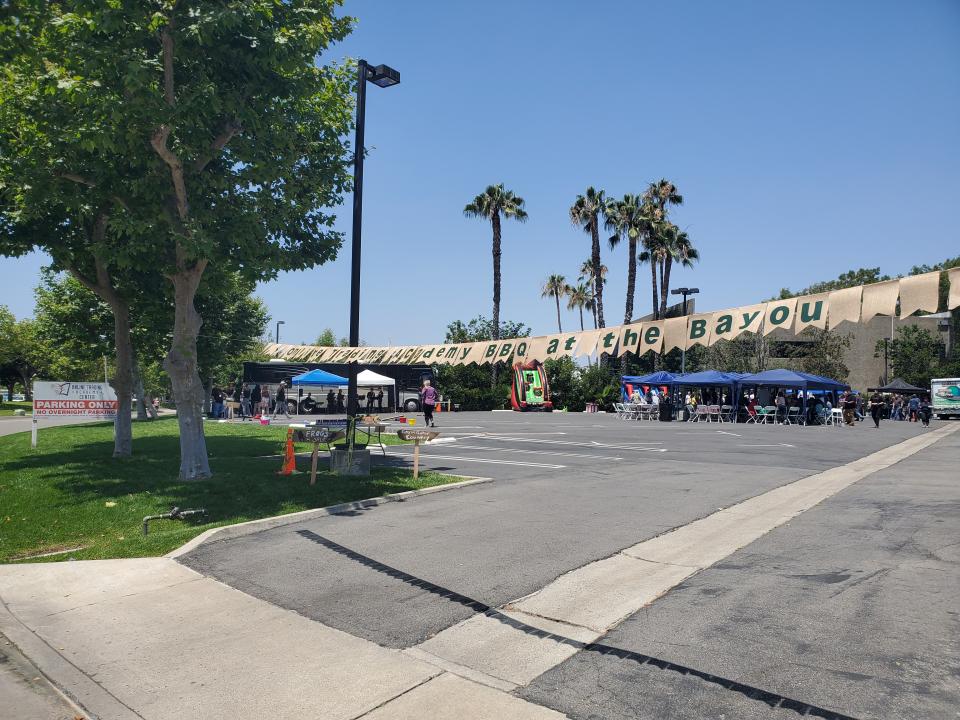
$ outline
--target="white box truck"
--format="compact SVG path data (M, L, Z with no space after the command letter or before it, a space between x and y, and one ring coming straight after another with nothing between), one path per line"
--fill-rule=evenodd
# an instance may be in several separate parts
M931 379L931 397L932 413L939 419L946 419L952 417L960 417L960 378Z

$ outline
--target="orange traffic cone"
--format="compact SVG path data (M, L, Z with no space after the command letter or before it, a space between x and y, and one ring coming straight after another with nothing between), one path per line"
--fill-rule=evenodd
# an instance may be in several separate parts
M293 428L288 428L285 453L283 465L278 474L285 475L291 475L296 471L294 447L293 444Z

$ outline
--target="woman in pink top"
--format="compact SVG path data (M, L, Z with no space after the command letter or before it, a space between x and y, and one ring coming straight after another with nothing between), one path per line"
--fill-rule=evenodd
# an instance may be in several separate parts
M438 399L438 395L436 389L431 384L430 380L424 380L424 385L420 392L420 397L425 419L425 423L429 426L434 426L433 417L434 409Z

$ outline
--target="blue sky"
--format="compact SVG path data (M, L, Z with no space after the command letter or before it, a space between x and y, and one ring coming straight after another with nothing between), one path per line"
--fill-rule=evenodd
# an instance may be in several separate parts
M894 274L960 253L957 219L960 176L960 4L953 0L829 2L536 2L532 0L487 3L348 1L343 12L360 17L355 33L327 57L353 56L392 65L402 73L399 87L368 89L361 336L370 345L441 341L448 322L491 313L492 279L489 224L463 217L462 207L488 184L502 182L527 201L528 223L504 225L502 318L524 321L538 334L557 331L553 302L540 298L540 284L553 272L574 279L589 250L589 236L570 225L566 212L577 194L591 184L619 197L663 176L677 184L686 201L672 216L702 253L694 270L675 272L673 285L697 285L701 311L746 304L866 265ZM306 272L291 273L258 289L287 342L311 342L325 325L346 335L349 309L349 250L335 262ZM0 301L20 316L32 313L32 291L43 258L5 259ZM604 242L603 262L611 268L605 301L608 325L622 321L626 279L625 246L611 252ZM649 271L639 268L636 315L650 311ZM349 244L350 199L338 213ZM564 328L580 325L573 313L563 311Z

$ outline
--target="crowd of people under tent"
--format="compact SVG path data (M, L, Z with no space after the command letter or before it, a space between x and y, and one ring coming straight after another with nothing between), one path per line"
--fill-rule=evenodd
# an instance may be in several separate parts
M276 417L280 415L290 418L288 399L290 389L286 382L281 382L274 387L257 383L238 383L230 393L217 386L212 389L210 418L227 419L231 414L230 401L237 408L234 417L245 420L261 417ZM307 412L314 412L314 408L320 408L324 414L346 414L346 397L343 388L330 388L323 399L315 399L311 391L298 401L300 407ZM369 387L365 394L361 394L358 406L368 412L384 412L384 391L382 387Z
M737 420L747 421L765 413L769 407L774 408L772 421L779 424L791 422L791 417L797 417L809 425L828 424L835 408L841 411L844 424L850 426L865 420L869 413L876 427L881 419L915 422L928 426L932 411L929 396L913 394L909 397L901 394L882 394L875 391L868 399L862 394L848 389L840 393L788 388L775 388L770 391L771 405L761 405L757 390L742 389L737 398L733 396L730 388L720 387L688 388L683 392L679 418L689 420L697 418L697 407L710 406L732 410L737 407ZM672 402L669 393L655 386L647 386L644 392L636 387L629 399L634 406L645 405L657 410L662 402Z

